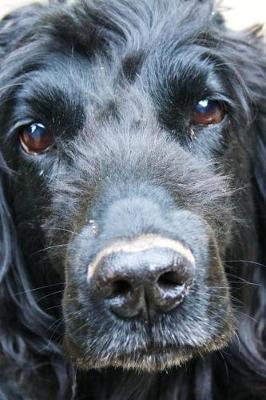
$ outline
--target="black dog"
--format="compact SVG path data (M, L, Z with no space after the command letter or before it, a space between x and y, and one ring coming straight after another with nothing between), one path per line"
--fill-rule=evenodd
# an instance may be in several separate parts
M239 34L227 31L221 16L214 11L212 0L87 0L72 4L34 5L17 11L2 21L0 31L0 179L0 400L87 399L105 400L209 400L266 399L266 62L259 30Z

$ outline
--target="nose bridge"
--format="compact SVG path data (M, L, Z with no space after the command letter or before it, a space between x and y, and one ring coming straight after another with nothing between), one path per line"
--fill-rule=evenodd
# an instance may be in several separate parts
M127 238L138 237L144 234L159 234L167 229L167 221L168 215L174 207L174 202L169 193L162 188L155 187L149 183L143 182L127 182L111 188L104 192L102 199L98 202L97 207L94 211L93 216L96 220L101 221L101 231L104 232L104 237L108 240L112 242L118 238Z
M178 142L173 140L167 132L159 128L157 123L149 121L148 116L143 123L139 121L132 122L129 114L128 118L130 122L125 119L116 123L111 123L103 127L100 126L95 128L100 133L93 140L89 142L89 137L84 130L84 141L88 142L89 155L88 160L88 165L92 164L93 172L101 184L101 187L111 185L116 192L129 184L133 190L138 188L136 182L140 185L144 182L149 183L152 188L169 186L174 180L182 179L191 158ZM82 170L85 167L81 165Z

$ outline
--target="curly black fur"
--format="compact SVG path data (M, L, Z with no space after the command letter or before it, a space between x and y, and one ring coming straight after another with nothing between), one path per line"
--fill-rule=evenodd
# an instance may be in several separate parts
M3 19L0 25L0 394L0 400L72 399L147 400L231 400L266 399L266 83L266 60L259 28L240 33L229 31L210 0L81 0L69 5L61 1L48 5L34 5L20 9ZM197 279L188 297L178 310L159 317L147 330L142 321L124 321L112 318L101 304L95 303L87 287L85 271L90 261L106 244L117 238L138 236L143 233L161 233L180 238L193 249L197 260ZM26 154L20 146L18 137L22 127L35 121L42 123L55 134L56 146L47 153L37 156ZM203 98L211 98L224 104L227 117L219 124L205 127L191 126L191 114L196 103ZM98 236L91 229L91 218L97 222Z

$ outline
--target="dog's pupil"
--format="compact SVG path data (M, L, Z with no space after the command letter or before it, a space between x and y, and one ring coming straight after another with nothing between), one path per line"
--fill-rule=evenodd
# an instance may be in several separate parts
M206 100L202 100L199 102L198 103L196 107L196 112L201 113L209 113L215 110L216 107L219 107L218 103L215 101L213 101L205 99Z
M35 140L39 140L45 135L46 131L46 130L45 126L40 123L35 123L30 125L26 128L26 129L29 135Z

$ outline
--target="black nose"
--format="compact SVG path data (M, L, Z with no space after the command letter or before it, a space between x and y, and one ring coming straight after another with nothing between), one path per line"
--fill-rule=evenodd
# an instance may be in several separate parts
M142 240L138 239L137 241L117 244L106 249L100 253L89 267L88 275L91 291L98 300L104 300L106 306L117 316L123 318L131 318L140 316L146 319L153 318L155 314L170 311L181 303L188 292L193 280L195 266L193 254L180 243L172 240L160 238L145 238Z

